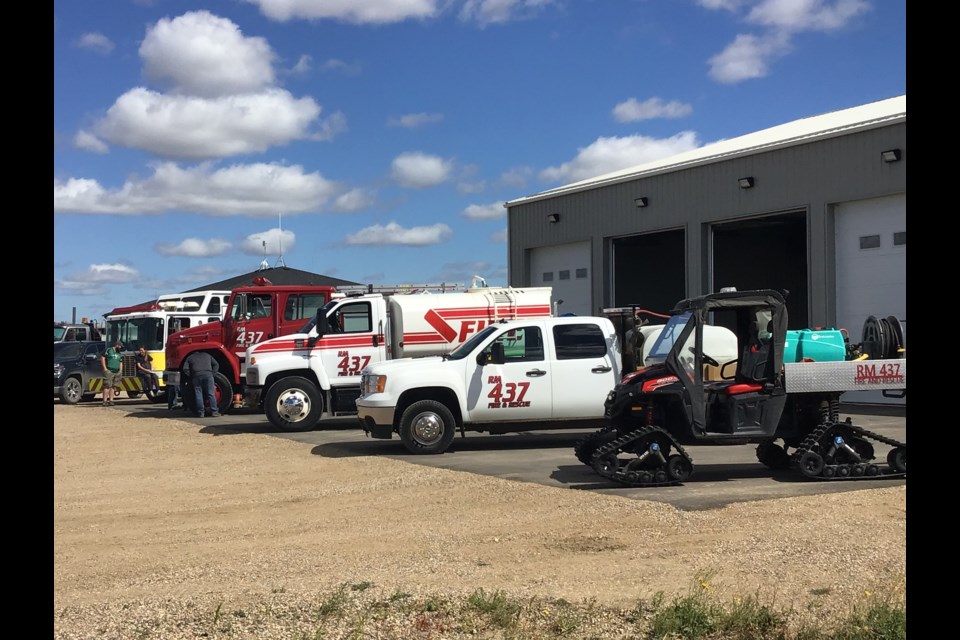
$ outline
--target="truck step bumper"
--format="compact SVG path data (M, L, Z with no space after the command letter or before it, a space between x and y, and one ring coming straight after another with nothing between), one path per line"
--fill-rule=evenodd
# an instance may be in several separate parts
M371 437L379 439L392 439L392 426L386 424L380 425L376 424L374 418L370 416L366 416L365 418L358 418L361 426L366 433Z

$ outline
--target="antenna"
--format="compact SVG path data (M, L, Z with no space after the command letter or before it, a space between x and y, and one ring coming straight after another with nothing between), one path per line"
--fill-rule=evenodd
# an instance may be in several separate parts
M279 230L278 238L279 248L279 255L277 263L274 266L280 265L286 267L283 259L282 238L282 212L278 214L279 218L278 226Z
M262 245L264 252L264 259L260 262L259 270L265 270L269 268L269 263L266 257L266 241L262 239Z

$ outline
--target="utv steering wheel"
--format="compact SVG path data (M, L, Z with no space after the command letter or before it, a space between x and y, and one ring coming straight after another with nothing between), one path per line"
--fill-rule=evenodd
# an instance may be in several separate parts
M702 354L702 359L705 364L716 367L720 366L719 362L710 356L706 354Z

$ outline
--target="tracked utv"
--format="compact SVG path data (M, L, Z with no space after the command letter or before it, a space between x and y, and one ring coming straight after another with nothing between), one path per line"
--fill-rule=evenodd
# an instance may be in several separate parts
M783 362L787 337L787 311L782 293L772 290L719 292L678 302L653 345L643 367L625 375L605 399L605 427L579 441L574 448L578 459L604 477L628 486L655 486L682 483L692 475L695 465L683 445L756 443L758 461L773 469L796 469L804 478L831 479L905 476L905 444L839 420L839 396L845 391L863 388L857 385L869 375L881 378L877 389L902 388L905 395L905 359L890 353L895 360L881 359L865 364L858 345L840 344L841 354L829 362L810 362L813 358L801 357L796 344L791 345L791 358L804 362ZM876 462L876 444L889 446L886 464ZM736 349L712 354L709 349L736 343ZM793 391L787 382L796 378Z

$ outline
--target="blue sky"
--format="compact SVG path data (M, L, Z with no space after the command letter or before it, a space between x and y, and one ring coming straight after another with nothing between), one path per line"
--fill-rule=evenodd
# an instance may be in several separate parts
M507 285L506 201L791 121L906 94L906 0L131 0L54 1L54 320L101 316L109 310L253 271L264 261L363 283L464 283L477 273L493 285Z

